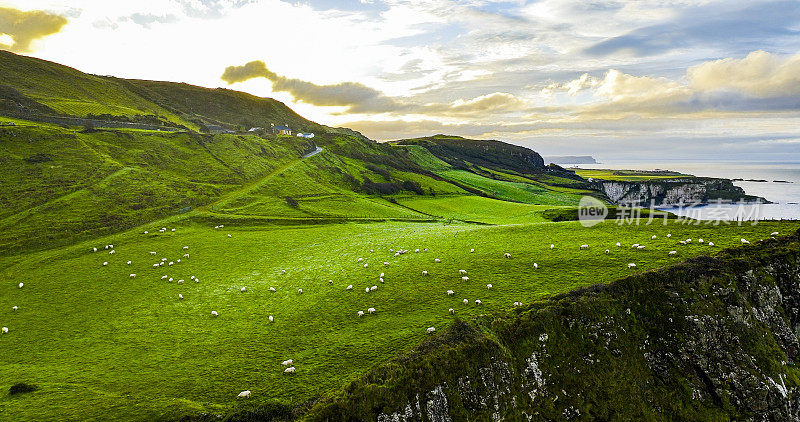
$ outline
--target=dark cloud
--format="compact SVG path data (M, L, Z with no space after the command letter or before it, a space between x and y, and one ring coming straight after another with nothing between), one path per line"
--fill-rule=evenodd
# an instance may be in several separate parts
M43 11L22 11L11 8L0 7L0 34L8 34L15 42L11 45L6 45L0 44L0 48L6 49L17 52L27 52L31 51L31 43L35 40L57 33L68 21L62 16Z
M764 42L776 42L780 39L788 39L796 41L800 33L797 28L800 21L800 1L783 1L755 2L746 7L737 9L722 8L717 5L710 5L683 10L680 14L669 22L637 29L627 34L598 42L585 50L588 54L596 56L605 56L627 51L639 57L656 55L670 50L691 47L702 46L733 47L737 53L766 47Z

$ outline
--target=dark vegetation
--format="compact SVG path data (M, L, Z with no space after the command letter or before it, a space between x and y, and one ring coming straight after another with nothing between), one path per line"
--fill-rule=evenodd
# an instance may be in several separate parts
M35 385L22 382L18 383L14 384L10 387L9 391L9 395L16 395L25 393L29 393L37 390L39 388Z

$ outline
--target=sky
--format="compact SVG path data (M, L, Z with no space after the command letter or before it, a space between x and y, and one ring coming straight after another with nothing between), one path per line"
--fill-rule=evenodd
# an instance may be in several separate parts
M602 160L641 159L800 161L800 1L794 0L466 0L462 1L350 0L160 0L0 0L0 48L61 63L93 74L183 82L209 87L223 87L281 100L303 116L323 124L353 128L378 141L445 133L485 139L497 139L533 148L544 155L592 155Z

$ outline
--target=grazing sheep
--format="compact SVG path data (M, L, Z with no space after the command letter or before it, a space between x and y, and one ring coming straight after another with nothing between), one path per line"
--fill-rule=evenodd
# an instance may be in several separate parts
M415 253L419 253L420 249L419 250L418 248L414 250Z
M281 274L285 274L286 272L286 270L281 270Z
M23 288L24 284L24 283L21 282L18 284L18 288Z
M616 242L616 246L619 247L621 247L621 243L620 242Z
M452 314L450 315L454 314L454 310L453 308L449 308L449 314Z
M296 370L295 367L289 367L284 370L284 374L294 374Z
M196 277L192 275L190 278L190 280L194 280Z
M359 317L362 317L364 314L364 312L359 310L357 313L358 318Z
M424 252L427 252L429 250L426 248L424 248Z
M157 268L161 265L157 263L155 264L153 264L154 269L155 268Z
M240 290L240 292L244 293L245 291L246 293L246 286L243 286Z
M4 327L6 326L2 327L2 332L3 334L7 334L9 330L8 327Z
M673 236L671 234L667 234L666 236L667 238L671 238Z
M689 238L685 240L687 241L686 242L687 244L692 242L692 240L693 239Z
M668 255L676 255L677 253L677 251L673 250L669 252Z
M605 254L609 254L610 252L609 248L608 250L607 248L605 251Z
M377 286L372 286L371 285L370 290L373 291L377 290Z
M170 232L174 232L177 230L174 228L170 230L172 231Z
M709 242L708 245L709 246L713 247L714 246L716 245L712 242Z
M171 261L168 263L168 266L171 266L175 264L173 263L175 262Z
M359 257L357 260L357 262L362 262L363 260L363 258Z
M162 258L161 260L162 262L166 262L167 260L167 258Z
M365 268L369 267L368 266L368 264L366 263L362 266Z
M371 308L373 307L369 308L368 309L368 313L370 314L374 314L376 312L375 308Z
M652 235L651 238L651 240L655 240L657 237L656 235Z
M115 252L115 250L112 250L108 253L110 254L114 254Z
M629 263L628 266L628 268L632 268L636 267L636 264L634 263Z
M184 246L183 248L184 250L188 250L189 248L189 246Z
M469 277L465 276L463 276L462 279L462 281L468 281L469 279Z
M268 320L270 323L274 322L274 319L272 315L270 315L269 317L268 315Z
M181 259L177 259L176 262L176 263L180 263L181 261Z
M233 236L231 234L227 234L227 237L230 238Z
M382 283L384 283L384 279L381 277L380 279L379 277L379 282Z
M350 286L349 284L346 288L347 291L352 290L353 286L352 283Z
M475 305L482 305L482 301L480 300L475 300Z
M492 284L488 284L486 285L487 289L492 289L493 287L493 285Z
M470 304L469 303L468 299L463 299L463 303L466 305Z
M514 303L513 301L513 306L515 307L520 306L520 302L516 301Z
M550 244L550 249L554 249L555 247L555 245L554 244Z
M504 257L508 259L512 258L511 257L511 254L506 252L505 254L504 252Z
M280 364L283 366L289 366L293 365L293 359L289 359L284 361Z
M388 262L383 262L384 267L385 266L389 266L391 264Z
M587 249L589 248L588 244L584 244L580 246L580 249Z
M533 266L536 270L537 269L539 268L538 263L535 263L534 261Z
M105 263L104 261L102 265L104 266L107 266L108 264L107 260Z
M97 252L97 248L95 247L91 248L93 249L93 252Z
M779 232L775 231L777 232L773 232L769 235L772 236L778 236L779 234Z
M17 311L18 309L18 307L17 306L13 306L12 309L12 311Z
M167 280L170 282L174 281L173 280L173 278L171 277Z
M136 274L130 274L130 278L135 278L136 276Z
M439 258L435 258L434 261L435 263L439 263L440 261L440 259Z
M742 245L743 244L750 244L750 242L743 238L741 240Z
M396 257L400 255L400 252L397 252L393 255Z
M639 243L636 243L632 244L631 248L634 249L632 248L637 248L641 245Z
M160 278L163 280L164 280L168 278L168 275L165 275Z
M178 296L179 300L183 300L184 298L182 294L179 294Z
M433 333L435 332L435 328L433 327L428 327L427 330L428 333ZM4 328L6 331L3 332L6 332L8 330L6 329L5 328L5 326Z
M211 311L211 316L213 317L217 317L219 315L217 311Z
M274 293L275 291L276 293L276 289L274 287L270 287L269 290L269 291Z
M460 269L459 272L460 275L466 275L467 273L467 271L462 269Z
M423 276L427 276L428 274L428 272L424 270L423 269L422 274Z
M189 258L189 254L187 253L188 254L184 254L183 257L185 258Z
M301 294L303 293L303 289L301 287L299 290L298 288L298 293Z
M250 398L251 394L251 392L250 390L246 390L241 392L237 395L237 398Z
M470 253L474 253L475 249L473 248L471 248L470 251Z
M639 250L642 250L646 248L646 246L642 245L641 245L637 246L638 251Z
M379 278L383 278L385 275L382 271L379 276Z
M369 287L366 287L365 290L366 293L369 293L370 291Z
M679 242L681 245L687 245L687 242L683 240Z

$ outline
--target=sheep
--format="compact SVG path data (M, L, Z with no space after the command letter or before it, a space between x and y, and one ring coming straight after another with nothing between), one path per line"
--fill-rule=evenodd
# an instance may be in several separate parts
M183 257L185 258L189 258L189 254L187 253L188 254L184 254Z
M303 293L303 289L301 288L299 289L298 290L298 294L302 294Z
M284 270L281 270L281 274L285 274L286 272L285 268Z
M555 245L554 244L550 244L550 249L554 249L555 247Z
M743 238L741 240L742 245L743 244L749 244L751 243L747 240Z
M428 249L426 248L424 248L424 252L428 252Z
M389 266L391 264L388 262L383 262L384 267L385 266Z
M396 257L397 257L402 253L398 252L397 252L393 255Z
M224 225L219 225L220 228L224 228Z
M628 268L632 268L636 267L636 264L634 263L629 263L628 266Z
M115 250L112 250L108 253L110 254L114 254L115 252Z
M419 253L420 249L418 248L414 250L415 253Z
M18 284L18 288L23 288L24 284L24 283L21 282Z
M275 322L274 321L274 319L272 315L268 316L268 321L271 323Z
M284 361L280 364L283 366L289 366L293 365L293 359L289 359Z
M769 235L772 236L778 236L779 234L779 232L775 231L777 232L773 232Z
M196 277L192 275L190 278L190 280L194 280Z
M636 248L639 250L642 250L646 248L646 246L644 245L640 245Z
M428 334L433 333L435 332L435 328L433 327L428 327L427 330ZM4 331L5 332L8 330ZM4 328L5 330L5 327Z
M447 290L447 292L446 292L448 296L450 296L454 295L454 291L452 290Z
M372 249L370 249L370 253L373 253L375 251Z
M678 242L682 245L687 245L687 242L683 240L682 240Z
M506 252L505 254L504 252L504 257L508 259L512 258L511 257L511 254Z
M482 301L480 300L475 300L475 305L482 305Z
M708 246L714 247L712 246L715 246L714 242L710 242L709 241Z
M251 394L251 392L250 390L246 390L241 392L237 395L237 398L250 398Z
M376 286L371 286L370 289L370 291L374 291L377 290L378 287Z
M584 244L580 246L580 249L587 249L589 248L588 244Z
M422 276L427 276L428 274L428 272L424 270L422 272Z
M132 274L134 273L130 274L130 278L135 278L136 276L136 274Z
M448 313L452 315L454 314L454 310L453 308L449 308L448 312L450 312Z
M245 291L246 293L246 286L243 286L240 290L240 292L244 293Z
M161 260L162 262L166 262L167 260L167 258L162 258Z
M284 370L284 374L294 374L296 370L295 367L289 367Z
M353 286L352 283L350 286L349 284L346 288L347 291L352 290Z
M520 306L520 302L516 301L514 303L513 301L513 306L515 307Z
M385 275L385 273L381 272L379 276L379 278L383 278Z
M18 306L13 306L12 309L12 311L16 311L18 310Z
M217 311L213 310L211 312L211 316L213 317L217 317L219 315Z
M155 264L153 264L153 268L157 268L161 265L157 263Z
M366 293L369 293L370 291L369 287L366 287L365 290Z
M492 289L493 287L493 285L492 284L488 284L486 285L487 289Z
M184 250L188 250L189 248L189 246L184 246L183 248Z
M174 228L170 230L172 231L170 232L174 232L177 230Z
M145 231L142 233L146 235L150 233L148 231Z
M227 234L227 237L230 238L233 236L231 234Z
M657 237L656 235L652 235L651 238L651 240L655 240Z
M673 236L671 234L667 234L666 236L667 238L671 238Z
M97 248L95 247L91 248L93 249L93 252L97 252Z
M167 279L168 277L168 275L164 275L160 278L163 280Z
M275 291L276 293L276 289L274 287L270 287L269 290L269 291L274 293Z
M168 280L168 282L172 282L173 280L173 279L171 276Z
M460 269L459 272L460 275L466 275L467 273L467 271L462 269Z
M363 260L363 258L359 257L357 260L357 262L362 262Z
M381 277L380 279L379 277L379 282L382 283L384 283L384 279Z
M701 238L699 238L698 241L698 243L702 243L700 244L704 243L704 240Z
M368 266L368 263L366 263L362 266L365 268L369 267Z
M621 247L621 243L620 242L616 242L616 244L614 244L618 247Z
M178 297L179 300L183 300L184 298L182 294L179 294Z
M687 241L686 242L687 244L692 242L692 240L693 239L689 238L685 240Z
M469 277L465 276L463 276L462 279L462 281L468 281L469 279Z
M108 264L107 260L106 262L105 260L102 264L102 266L107 266Z
M2 332L3 334L7 334L9 330L8 327L4 327L6 326L2 327Z
M609 254L610 252L609 248L608 250L607 248L605 251L605 254Z
M177 259L176 262L176 263L180 263L181 261L181 259Z
M475 249L473 248L471 248L470 251L470 253L474 253Z
M463 301L464 305L468 305L469 303L468 299L464 298L466 299L463 299Z
M369 310L367 310L369 314L374 314L376 311L376 309L371 307L369 308L367 309Z
M639 243L636 243L632 244L631 248L634 249L632 248L637 248L641 245Z
M534 262L533 265L534 268L537 269L539 268L538 263Z
M357 312L357 316L360 317L362 317L364 314L364 312L360 310Z
M168 266L171 266L175 264L173 263L175 262L171 261L168 263Z
M439 263L440 261L440 259L439 258L435 258L434 261L435 263Z

